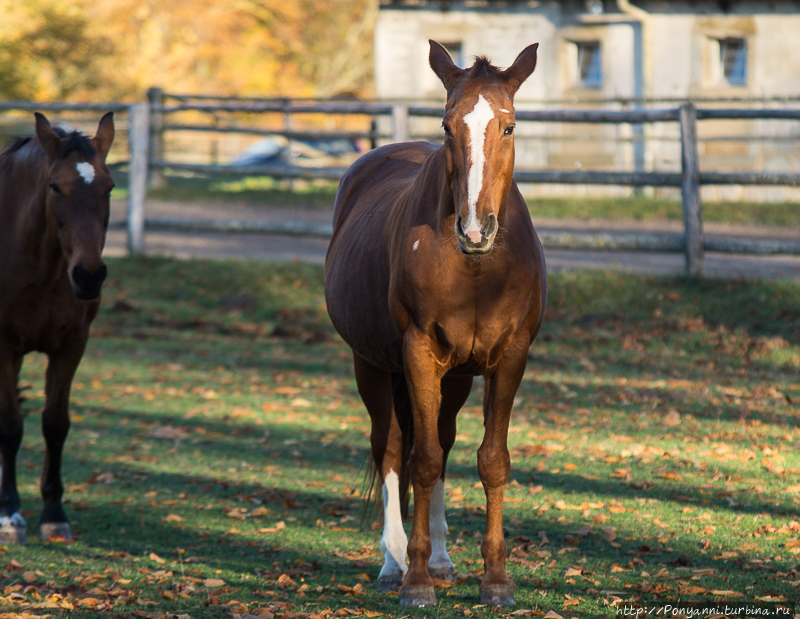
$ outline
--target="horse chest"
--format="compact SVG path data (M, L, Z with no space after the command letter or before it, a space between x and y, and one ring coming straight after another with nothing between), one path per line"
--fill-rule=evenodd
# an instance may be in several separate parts
M404 292L404 306L415 309L408 312L409 318L421 331L428 333L442 362L452 367L467 366L480 370L494 365L509 339L519 336L528 343L532 315L541 311L531 300L541 296L531 294L537 283L535 277L524 272L508 278L504 273L492 271L474 273L461 270L432 269L425 272L425 276L408 283Z
M58 349L68 340L74 338L78 333L87 329L89 323L88 304L79 304L69 292L65 294L60 284L50 286L32 286L22 289L16 297L15 302L8 313L6 331L23 354L33 351L50 352Z

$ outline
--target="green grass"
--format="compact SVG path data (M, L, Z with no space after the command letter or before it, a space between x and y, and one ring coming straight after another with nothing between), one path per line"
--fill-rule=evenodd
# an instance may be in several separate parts
M322 180L308 181L304 180L282 181L267 177L216 176L212 178L170 175L166 177L167 183L161 188L148 190L148 196L153 199L168 201L201 202L224 202L302 207L320 209L332 209L338 184L334 182ZM127 174L114 171L116 186L113 194L114 198L127 198Z
M528 198L527 203L532 216L539 217L649 221L662 220L682 221L683 217L681 202L676 200L640 197L627 198ZM800 204L794 203L727 202L703 202L703 221L737 224L758 224L762 225L800 227Z
M179 176L170 176L164 188L151 190L148 195L155 199L170 201L212 201L332 209L338 184L328 181L295 181L292 189L287 181L279 181L265 177L224 177L206 178ZM533 217L623 220L635 221L682 220L682 205L678 200L641 197L623 198L526 198L529 209ZM709 222L800 227L800 203L723 202L704 202L703 207L703 220ZM124 199L127 195L127 181L124 173L114 172L117 183L113 196Z
M65 457L66 508L78 540L73 543L43 543L33 535L40 505L37 486L44 446L39 430L44 359L32 354L24 366L26 433L19 459L19 484L31 536L28 547L0 547L0 611L56 616L155 617L167 612L193 617L234 617L234 613L281 617L378 616L429 617L526 616L612 617L615 603L633 602L651 607L691 600L748 604L797 599L799 589L800 431L800 285L788 282L730 282L648 278L602 273L552 275L548 314L519 391L509 439L513 470L505 511L510 573L517 585L517 607L496 612L478 606L484 500L475 469L475 451L482 435L481 380L460 416L458 440L450 461L448 515L452 557L465 581L437 591L439 608L400 611L397 597L376 594L373 586L381 564L380 531L360 524L369 425L353 381L348 348L335 335L325 313L320 266L240 262L113 259L102 308L73 388L73 422Z

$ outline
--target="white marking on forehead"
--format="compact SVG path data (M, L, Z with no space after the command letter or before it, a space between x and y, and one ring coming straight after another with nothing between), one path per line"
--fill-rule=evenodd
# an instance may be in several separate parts
M510 113L510 111L506 109L502 108L500 108L500 110L501 112Z
M76 165L77 171L86 183L89 184L92 182L95 176L95 170L91 163L85 162L81 162Z
M413 244L412 248L415 252L418 248L419 244L419 240L416 240Z
M467 197L469 211L467 224L464 229L465 234L475 243L480 242L481 234L476 215L476 206L482 187L485 158L484 146L486 130L490 121L494 118L494 113L489 102L480 94L472 111L465 115L463 119L469 131L470 155L470 162L468 170Z

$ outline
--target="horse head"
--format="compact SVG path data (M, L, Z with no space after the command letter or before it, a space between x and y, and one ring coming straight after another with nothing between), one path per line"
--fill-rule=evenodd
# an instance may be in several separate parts
M106 164L106 158L114 138L113 112L109 112L101 118L95 138L89 138L77 132L68 133L52 127L43 114L36 113L36 138L47 156L49 167L49 187L47 191L47 210L48 228L56 231L67 267L69 280L76 297L83 300L97 299L107 274L107 268L101 257L109 219L110 207L110 193L114 184Z
M447 89L447 102L443 119L445 157L448 180L455 204L455 234L462 252L469 255L485 255L491 251L503 216L502 207L513 178L514 158L514 134L515 123L513 99L520 85L530 76L536 65L538 43L524 49L509 68L501 71L484 58L478 58L472 67L465 69L458 68L442 45L430 40L430 66Z

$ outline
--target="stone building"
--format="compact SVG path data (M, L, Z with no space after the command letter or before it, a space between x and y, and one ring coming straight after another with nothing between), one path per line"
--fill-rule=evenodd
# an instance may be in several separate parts
M704 106L747 107L796 105L800 99L800 2L783 0L382 0L375 32L375 94L382 99L443 100L445 91L427 64L428 38L444 43L458 64L470 65L472 55L486 55L498 66L508 66L527 44L540 42L538 68L517 94L517 107L530 109L562 107L623 109L676 106L679 101L692 100ZM518 167L536 168L618 170L642 169L672 171L680 168L677 124L665 123L642 126L540 124L526 123L518 141ZM791 121L735 120L700 122L701 169L733 171L760 170L780 172L800 171L800 151L796 146L800 123ZM708 197L789 199L791 192L783 188L708 188L703 189ZM436 122L418 122L416 132L435 136ZM538 187L542 193L574 192L576 187ZM630 189L594 188L596 192L629 193Z

